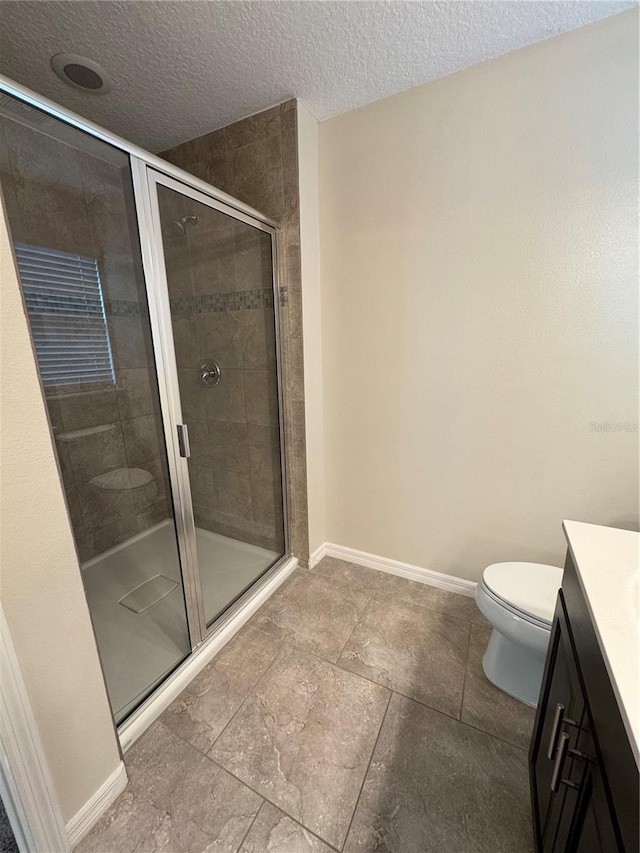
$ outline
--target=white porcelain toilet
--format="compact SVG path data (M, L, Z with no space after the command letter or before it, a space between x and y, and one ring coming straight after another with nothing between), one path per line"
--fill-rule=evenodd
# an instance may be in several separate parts
M563 572L561 568L542 564L522 562L504 562L490 565L484 571L482 581L477 585L475 597L478 607L493 627L488 646L483 658L483 669L488 679L500 689L533 707L537 706L558 591L561 585Z

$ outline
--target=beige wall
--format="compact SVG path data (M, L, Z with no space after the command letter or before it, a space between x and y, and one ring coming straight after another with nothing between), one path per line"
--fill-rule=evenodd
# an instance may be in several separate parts
M318 123L302 104L298 103L298 143L300 210L300 227L304 361L305 411L307 462L307 482L309 525L309 549L311 554L326 541L325 519L322 372L320 248L319 237Z
M568 518L613 525L638 525L638 434L624 431L592 431L592 422L638 422L638 14L633 11L502 57L323 123L320 127L320 188L327 532L328 541L475 580L490 561L517 559L562 562L564 547L560 520Z
M2 210L0 206L1 369L0 376L0 589L4 607L65 820L69 821L119 765L120 760L110 712L54 454L45 409Z

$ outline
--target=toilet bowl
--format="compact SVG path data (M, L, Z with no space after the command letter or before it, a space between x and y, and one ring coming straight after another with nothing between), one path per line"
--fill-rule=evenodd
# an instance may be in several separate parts
M537 706L557 595L562 581L563 569L554 566L523 562L506 562L490 565L484 571L482 581L477 585L475 597L478 607L491 624L493 629L483 660L483 669L488 679L501 690L533 707Z

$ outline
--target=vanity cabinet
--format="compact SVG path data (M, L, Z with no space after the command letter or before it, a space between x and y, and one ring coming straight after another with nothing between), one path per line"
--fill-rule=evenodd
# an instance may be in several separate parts
M638 769L582 590L578 581L573 558L569 552L555 614L530 752L530 770L536 850L540 853L617 853L637 853L639 780Z

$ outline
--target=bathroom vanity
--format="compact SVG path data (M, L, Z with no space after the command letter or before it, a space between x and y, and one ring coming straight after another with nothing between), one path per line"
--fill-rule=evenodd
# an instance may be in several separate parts
M569 546L563 579L557 603L530 752L530 770L536 851L573 851L577 853L637 853L639 846L639 777L638 744L639 740L638 589L640 533L568 521L563 524Z

